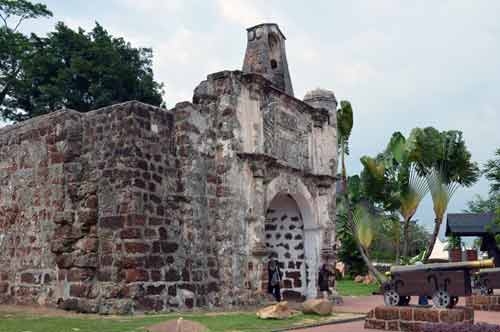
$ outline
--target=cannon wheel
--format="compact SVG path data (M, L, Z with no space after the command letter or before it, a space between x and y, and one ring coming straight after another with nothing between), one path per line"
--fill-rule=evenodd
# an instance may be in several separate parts
M450 308L452 308L458 303L459 299L460 298L456 296L452 296L451 299L451 303Z
M399 302L398 305L402 306L406 306L410 303L411 299L411 297L409 296L400 296Z
M480 289L480 295L492 295L493 293L493 289L489 288L486 286L481 286Z
M433 304L436 308L449 308L452 304L452 298L447 291L443 290L439 290L434 293L432 298Z
M396 306L400 304L401 297L400 296L394 289L390 289L390 290L385 291L384 296L384 301L385 305L390 306Z

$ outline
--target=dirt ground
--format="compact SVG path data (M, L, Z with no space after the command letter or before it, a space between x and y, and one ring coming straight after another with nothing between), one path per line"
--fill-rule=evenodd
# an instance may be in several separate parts
M70 311L62 310L57 308L31 305L0 305L0 316L7 316L10 314L24 314L40 316L53 317L83 318L108 319L138 318L151 315L138 314L132 315L109 315L87 314L78 313ZM263 307L250 307L243 310L221 311L209 311L203 310L191 311L188 313L199 314L203 314L209 316L215 316L233 314L254 312ZM352 314L357 312L346 306L347 310L340 310L336 312L339 319L345 319L357 316ZM289 302L289 308L296 310L301 310L301 303L295 302ZM156 317L164 315L172 315L165 313L154 314Z
M99 317L98 315L84 314L80 314L73 312L62 310L55 308L45 307L41 306L19 305L0 305L0 314L4 315L13 314L25 314L41 316L54 317L76 317L78 318L96 316L94 317Z

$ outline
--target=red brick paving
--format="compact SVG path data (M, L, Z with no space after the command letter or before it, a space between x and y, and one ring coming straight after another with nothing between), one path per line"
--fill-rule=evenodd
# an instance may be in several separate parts
M335 307L334 312L366 313L375 307L383 304L383 300L382 296L368 296L366 297L344 297L344 304ZM294 330L297 332L369 332L368 331L374 332L380 330L366 329L364 327L364 320L349 323L329 325L306 329L298 330ZM500 324L500 312L482 311L475 311L475 322L483 322L493 324ZM463 299L461 299L458 305L464 305ZM416 298L414 298L412 302L416 302Z

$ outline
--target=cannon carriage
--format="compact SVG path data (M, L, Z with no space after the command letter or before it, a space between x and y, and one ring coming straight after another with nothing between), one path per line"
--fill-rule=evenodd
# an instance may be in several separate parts
M476 273L475 278L475 288L478 289L481 295L493 295L493 289L500 289L500 268L496 267L498 268L494 268L482 269Z
M450 263L440 263L409 266L393 266L389 273L390 279L383 284L384 300L385 304L389 306L400 306L409 304L411 296L424 296L432 298L433 305L438 308L451 308L457 304L459 297L464 296L470 296L472 293L471 281L474 271L483 268L489 268L495 266L492 259L479 261Z

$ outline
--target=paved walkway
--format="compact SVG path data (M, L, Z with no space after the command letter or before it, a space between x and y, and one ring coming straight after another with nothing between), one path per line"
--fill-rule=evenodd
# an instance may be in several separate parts
M383 305L383 296L367 296L365 297L344 297L344 304L335 307L335 312L367 313L376 306ZM322 326L314 328L295 330L295 332L369 332L381 331L380 330L366 329L364 327L364 320L348 323ZM500 312L475 311L475 322L483 322L493 324L500 324ZM461 299L458 305L463 305L463 299ZM417 300L414 298L412 302Z

